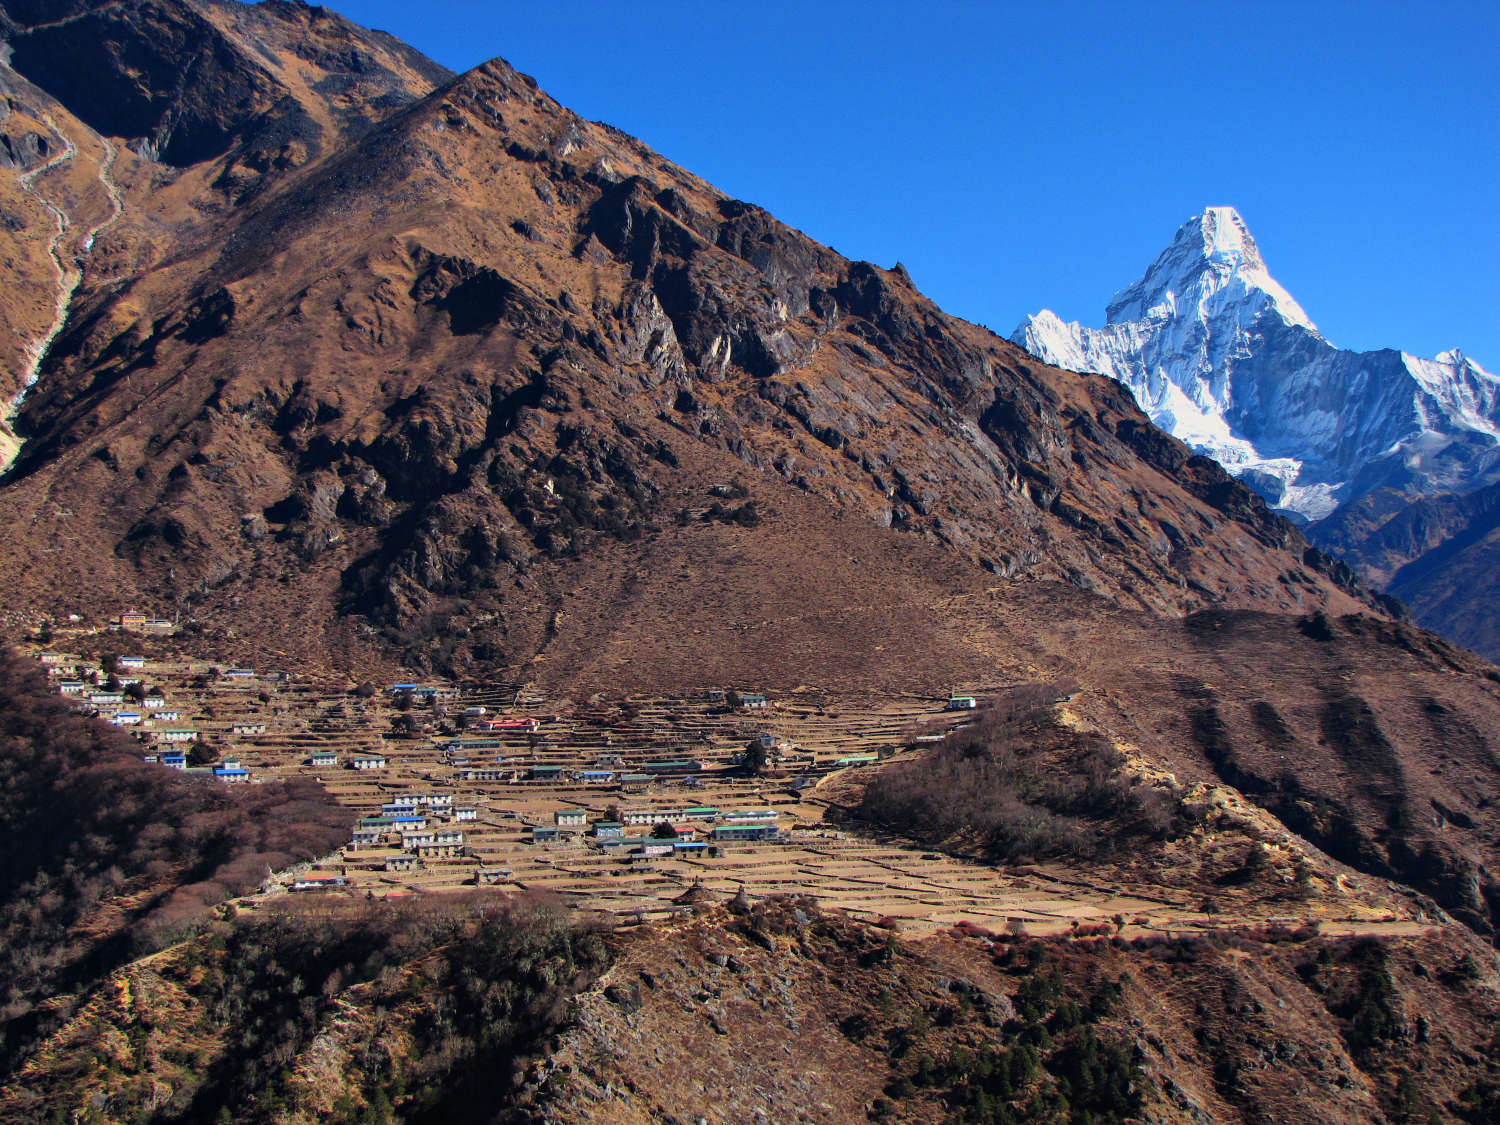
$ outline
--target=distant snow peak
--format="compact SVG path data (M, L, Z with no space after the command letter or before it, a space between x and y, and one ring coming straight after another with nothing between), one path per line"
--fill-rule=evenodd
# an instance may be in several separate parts
M1195 306L1205 312L1228 301L1245 302L1256 312L1270 305L1284 320L1316 332L1316 326L1288 292L1270 276L1255 240L1238 212L1230 206L1214 206L1186 221L1141 279L1117 293L1106 308L1106 324L1168 319Z
M1500 381L1456 348L1428 360L1389 350L1361 354L1336 348L1319 334L1311 318L1269 272L1249 228L1233 206L1212 206L1185 222L1139 280L1116 293L1107 306L1104 328L1089 328L1045 310L1024 320L1010 338L1041 358L1062 367L1108 375L1127 385L1155 424L1221 463L1274 504L1315 521L1340 504L1381 485L1425 491L1474 487L1500 477Z

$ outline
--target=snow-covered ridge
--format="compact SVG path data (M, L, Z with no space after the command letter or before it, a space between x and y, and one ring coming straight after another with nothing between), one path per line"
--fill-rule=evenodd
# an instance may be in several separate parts
M1050 364L1112 376L1128 386L1154 423L1221 463L1276 505L1316 521L1341 503L1382 484L1424 492L1474 488L1500 476L1500 380L1455 349L1428 360L1390 350L1360 353L1339 349L1322 337L1305 311L1271 275L1244 221L1233 208L1210 207L1184 224L1142 277L1110 299L1103 329L1065 322L1047 309L1023 321L1010 338Z

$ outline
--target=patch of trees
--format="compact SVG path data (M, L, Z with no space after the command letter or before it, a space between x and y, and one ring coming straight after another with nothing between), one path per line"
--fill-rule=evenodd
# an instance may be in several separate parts
M1133 785L1120 774L1121 756L1104 737L1072 730L1058 721L1053 706L1066 689L1050 684L1027 684L1002 694L968 726L952 733L923 758L883 767L867 786L857 816L928 845L979 855L1004 863L1047 857L1093 855L1129 836L1162 835L1173 829L1178 811L1174 802L1158 791Z
M218 929L196 993L215 1023L237 1029L204 1068L202 1086L177 1096L164 1120L211 1120L229 1110L236 1121L274 1121L295 1114L307 1092L289 1080L295 1068L288 1066L336 1022L349 1023L348 1009L364 1014L341 1092L329 1121L399 1120L414 1124L495 1119L513 1093L518 1066L567 1020L569 999L607 967L608 951L603 931L577 923L567 911L544 902L477 893L459 898L408 904L363 903L326 911L296 903Z
M716 501L711 504L702 517L705 522L715 521L750 528L759 527L761 516L756 501L750 500L736 507L728 507Z
M544 900L479 891L404 902L337 897L283 899L249 914L219 919L151 967L173 986L165 995L145 994L130 1013L113 1003L97 1005L50 1046L45 1065L17 1077L7 1106L43 1112L71 1105L84 1107L71 1120L105 1120L96 1107L107 1103L110 1120L261 1123L311 1119L341 1125L527 1120L521 1070L570 1018L570 1000L608 966L607 934ZM89 1103L76 1081L88 1074ZM113 1001L115 987L99 985Z
M313 781L299 781L232 789L209 779L188 777L142 760L140 744L119 730L75 712L34 664L7 650L0 653L0 833L6 842L0 854L0 1075L11 1072L29 1043L69 1013L58 999L140 952L169 942L203 922L215 904L256 887L269 870L326 853L346 839L349 819Z
M771 764L771 757L770 752L759 738L748 743L743 753L742 765L745 773L752 776L758 776Z
M762 516L756 501L750 500L739 506L727 506L716 500L697 518L702 522L717 522L749 528L759 527ZM684 507L679 510L673 520L679 526L686 526L693 522L694 516L692 509Z
M639 473L628 449L584 435L576 437L570 455L539 456L523 471L508 470L497 461L491 470L491 480L504 502L538 548L552 556L581 554L592 533L627 541L640 538L655 500L655 490Z
M1014 1015L982 1041L950 1044L940 1049L928 1049L929 1023L947 1022L948 1013L940 1011L936 1020L919 1011L897 1035L886 1037L900 1045L911 1063L898 1065L896 1076L887 1084L883 1116L896 1116L896 1103L931 1099L942 1103L950 1121L980 1125L1019 1125L1031 1122L1122 1123L1132 1119L1141 1107L1146 1080L1138 1050L1131 1044L1097 1028L1098 1021L1114 1012L1121 995L1120 983L1102 978L1080 984L1070 982L1035 944L1009 956L1008 970L1024 977L1011 999Z

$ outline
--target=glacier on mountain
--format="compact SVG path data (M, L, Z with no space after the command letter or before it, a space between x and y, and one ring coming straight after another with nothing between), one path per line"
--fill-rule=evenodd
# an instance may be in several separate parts
M1381 486L1425 493L1465 491L1500 479L1500 380L1455 349L1428 360L1394 350L1354 352L1331 345L1289 293L1271 276L1245 223L1232 207L1210 207L1184 224L1142 277L1112 297L1102 329L1064 322L1048 309L1026 318L1010 338L1054 366L1109 375L1126 385L1155 424L1219 462L1277 507L1310 520L1321 519L1343 502Z

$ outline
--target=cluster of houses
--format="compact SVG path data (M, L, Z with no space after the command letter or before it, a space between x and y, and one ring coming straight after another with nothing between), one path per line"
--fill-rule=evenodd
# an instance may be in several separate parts
M145 754L144 761L152 763L158 763L167 768L191 774L210 776L228 782L245 782L250 780L250 774L237 757L227 757L215 764L195 766L190 764L186 753L181 751L172 751L155 754Z
M129 674L144 669L146 658L139 656L121 656L115 659L113 676L119 685L119 690L102 690L96 682L104 669L87 665L74 665L68 670L68 658L57 652L44 652L38 657L51 676L60 676L66 669L72 674L56 681L57 692L72 700L77 707L118 727L136 728L136 737L157 744L197 741L197 731L184 728L159 725L178 723L182 718L181 712L169 706L163 695L128 692L131 687L142 684L142 677ZM78 678L81 669L90 679Z
M467 752L499 748L502 744L498 740L476 739L453 739L446 743L449 765L454 768L456 780L467 782L505 782L555 785L568 782L590 786L618 786L627 790L643 788L664 777L690 776L714 768L712 763L698 759L677 759L649 761L636 764L633 773L606 768L575 769L556 764L539 764L505 767L503 755L496 755L491 763L473 763Z
M769 708L769 700L764 694L752 692L736 691L732 694L738 701L738 707L742 710L764 710ZM711 689L707 694L707 698L710 703L725 704L729 699L729 693L722 689Z
M708 806L684 808L658 808L625 810L618 821L600 820L590 822L588 811L579 807L556 810L553 825L536 825L531 830L533 844L566 842L586 833L591 844L603 852L650 858L668 855L683 856L713 854L716 846L727 843L775 841L782 837L778 810L768 808L725 810ZM660 829L663 824L670 826L670 832Z
M384 865L388 871L414 870L426 859L449 858L463 855L466 841L464 831L454 825L478 820L478 808L471 804L455 804L452 794L401 794L382 804L380 814L360 818L354 832L350 847L386 847L399 837L399 846L404 854L388 857Z
M147 662L143 655L117 655L109 673L118 682L119 690L102 690L97 682L109 663L78 662L60 653L45 650L38 659L56 679L57 690L80 709L121 728L131 728L136 738L148 745L142 757L147 762L191 774L210 776L228 782L250 781L251 774L238 758L228 757L214 764L193 765L184 746L201 741L199 730L182 724L183 714L160 694L146 694L130 688L143 683L142 675ZM110 623L114 629L135 632L168 632L173 623L147 618L144 614L126 613ZM249 721L232 724L231 733L240 736L265 735L267 728L265 722ZM257 675L252 669L232 668L222 674L230 679L253 680Z

